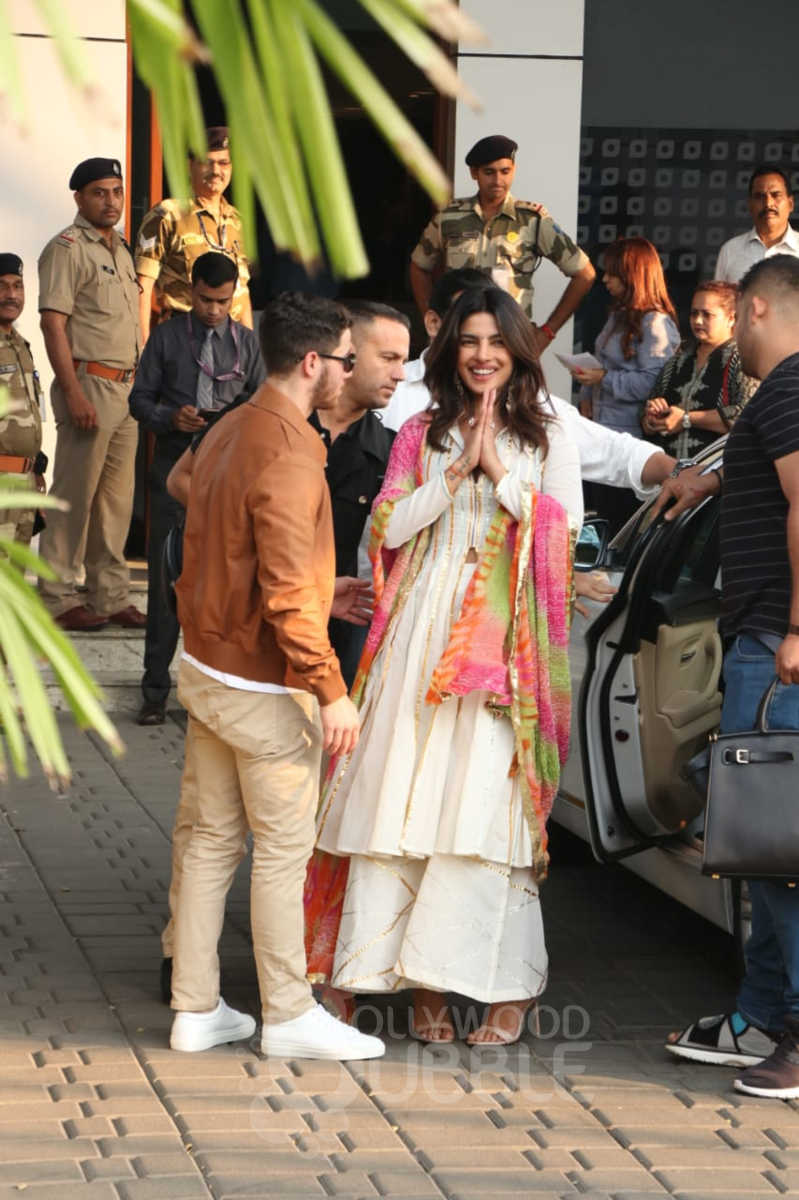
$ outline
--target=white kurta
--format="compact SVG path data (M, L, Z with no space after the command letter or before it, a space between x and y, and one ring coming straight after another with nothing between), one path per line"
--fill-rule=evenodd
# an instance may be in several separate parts
M351 857L349 880L334 962L333 985L355 991L388 991L415 985L461 993L486 1002L537 996L545 984L547 962L529 832L523 813L519 780L508 778L515 745L510 719L491 714L482 691L431 706L424 701L433 672L448 642L477 558L499 502L518 518L522 487L531 484L560 501L576 528L583 518L578 452L558 420L548 425L549 449L545 458L534 448L522 448L503 430L497 440L498 453L508 472L496 489L484 474L468 478L451 498L442 474L463 450L457 426L450 433L445 454L424 450L423 485L395 505L387 529L387 548L400 547L422 528L431 525L431 540L417 578L371 667L363 701L361 738L354 754L337 769L320 810L317 845L323 850Z

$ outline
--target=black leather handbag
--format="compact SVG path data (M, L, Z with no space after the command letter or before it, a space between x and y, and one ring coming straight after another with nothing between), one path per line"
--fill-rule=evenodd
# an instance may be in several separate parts
M737 878L799 881L799 730L774 730L767 728L767 713L779 681L776 677L760 699L754 731L715 735L711 741L702 874Z

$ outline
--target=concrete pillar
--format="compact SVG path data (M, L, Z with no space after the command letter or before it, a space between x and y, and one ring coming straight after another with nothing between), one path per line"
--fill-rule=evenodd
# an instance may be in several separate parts
M541 202L565 230L576 236L582 75L584 0L524 0L469 0L468 11L491 39L485 47L459 49L458 72L483 103L481 114L459 102L456 114L455 195L470 195L475 189L463 160L470 146L483 136L502 132L518 142L517 169L513 191L519 198ZM544 322L568 281L546 259L535 275L535 317ZM572 351L572 322L568 322L542 360L551 392L567 398L571 394L570 376L554 357L554 350Z

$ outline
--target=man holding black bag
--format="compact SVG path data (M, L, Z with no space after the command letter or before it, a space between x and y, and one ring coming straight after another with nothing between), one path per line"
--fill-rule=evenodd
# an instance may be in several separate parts
M728 645L724 661L725 694L721 720L722 734L753 729L760 700L777 674L780 682L767 716L770 730L799 730L799 278L799 259L777 254L755 265L741 281L736 337L745 372L764 380L727 439L723 472L688 481L681 490L678 480L663 490L677 496L679 507L687 507L721 484L722 629ZM666 1047L675 1057L745 1068L735 1080L735 1089L751 1095L783 1099L799 1098L799 888L783 880L751 879L752 931L745 950L746 970L734 1012L700 1019L669 1040ZM793 765L785 778L799 802L799 781ZM750 764L753 803L757 803L757 764Z

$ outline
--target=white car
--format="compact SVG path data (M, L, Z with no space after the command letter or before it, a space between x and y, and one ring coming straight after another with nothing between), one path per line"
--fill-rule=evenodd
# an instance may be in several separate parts
M552 815L557 822L588 841L598 861L619 862L731 934L740 946L748 932L748 901L739 884L702 875L703 799L679 771L703 746L720 721L722 644L717 625L720 609L718 529L721 503L716 495L671 523L651 516L649 501L607 548L601 521L586 521L578 546L577 569L602 566L619 592L607 606L588 602L590 619L575 614L571 637L572 740ZM723 438L696 458L709 469L721 464Z

